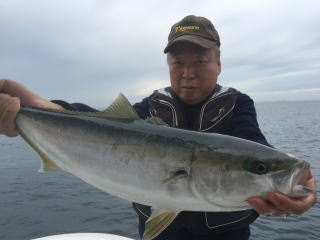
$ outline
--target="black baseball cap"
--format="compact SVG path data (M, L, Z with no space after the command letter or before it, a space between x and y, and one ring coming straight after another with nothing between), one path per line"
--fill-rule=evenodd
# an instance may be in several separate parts
M164 54L170 51L169 50L175 43L180 42L190 42L204 48L211 48L216 45L220 46L221 45L219 36L213 24L207 19L203 17L191 15L188 15L178 22L172 26L170 33L168 37L168 44L164 50Z

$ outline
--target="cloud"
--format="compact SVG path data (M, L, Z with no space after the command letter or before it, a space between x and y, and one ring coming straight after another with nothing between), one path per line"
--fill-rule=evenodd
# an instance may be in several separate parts
M212 20L219 32L222 40L222 63L223 71L219 79L220 83L238 88L242 91L253 93L254 100L261 101L269 94L255 94L255 92L283 92L299 89L315 89L320 87L320 74L318 70L320 61L320 32L315 30L320 22L318 11L320 5L318 1L299 2L285 1L200 1L195 5L194 1L174 1L168 6L159 1L132 1L72 0L68 1L14 0L2 0L0 4L0 27L1 31L0 46L0 76L14 79L28 86L34 91L49 99L57 98L97 105L112 101L119 92L123 92L134 101L149 94L152 90L169 84L169 76L163 51L171 25L188 14L202 15ZM291 95L273 94L274 99L282 99L286 96L291 99ZM314 99L319 99L320 95L313 94ZM300 94L294 94L299 100Z

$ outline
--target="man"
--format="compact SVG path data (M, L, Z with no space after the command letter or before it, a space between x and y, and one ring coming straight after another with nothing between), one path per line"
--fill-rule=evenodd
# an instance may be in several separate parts
M221 71L220 52L220 37L212 24L207 18L192 16L188 16L172 26L167 45L164 51L167 55L167 59L170 75L171 87L157 90L141 102L133 106L142 119L151 116L158 116L170 125L175 127L204 132L216 132L243 138L263 144L269 145L259 129L253 102L248 96L232 88L225 88L217 84L217 79ZM258 213L266 215L277 215L301 214L310 208L316 201L316 193L304 198L292 199L278 193L269 193L267 201L257 197L253 197L247 200L255 210L250 210L228 213L184 212L180 213L170 226L161 233L156 239L240 239L248 239L250 234L249 225L257 218ZM76 111L97 111L83 104L69 104L63 101L48 101L31 92L23 86L15 82L3 79L0 83L0 109L0 133L10 136L18 135L14 122L20 103L31 106L55 108L64 108ZM139 216L139 234L143 236L145 222L150 214L150 207L134 203L134 208ZM311 173L305 185L315 188L315 180Z

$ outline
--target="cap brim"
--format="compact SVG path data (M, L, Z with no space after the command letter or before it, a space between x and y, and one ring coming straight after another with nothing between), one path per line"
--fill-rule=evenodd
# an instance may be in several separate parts
M216 42L202 37L197 35L182 35L173 40L174 41L169 42L164 50L164 54L165 53L169 52L169 50L175 43L180 42L189 42L204 48L208 48L208 49L213 47L218 43Z

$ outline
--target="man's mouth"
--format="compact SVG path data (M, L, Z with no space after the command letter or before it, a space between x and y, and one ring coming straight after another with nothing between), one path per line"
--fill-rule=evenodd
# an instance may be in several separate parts
M184 86L181 88L190 89L195 89L197 87L193 86Z

